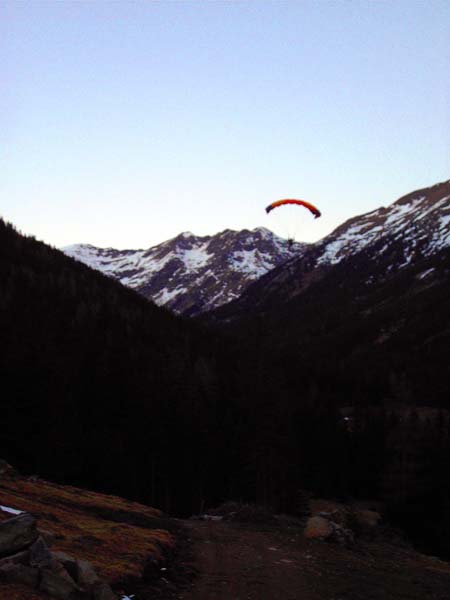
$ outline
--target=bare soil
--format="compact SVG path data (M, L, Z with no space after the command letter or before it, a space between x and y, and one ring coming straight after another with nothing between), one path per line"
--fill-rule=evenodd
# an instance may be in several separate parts
M186 572L197 572L195 578L182 589L175 590L170 579L170 570L177 571L176 563L163 578L159 597L174 598L181 600L388 600L450 600L450 564L419 554L407 546L382 540L358 541L349 548L330 543L305 539L299 527L245 526L222 521L185 521L185 527L192 554L177 566ZM163 594L164 583L167 585L167 595Z

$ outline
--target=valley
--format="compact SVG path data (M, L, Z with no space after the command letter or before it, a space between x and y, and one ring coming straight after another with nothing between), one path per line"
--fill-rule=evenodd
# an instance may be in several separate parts
M145 585L132 578L137 560L140 581L148 550L136 552L141 542L128 527L162 528L161 540L180 539L187 558L177 553L172 581L164 576L149 584L153 594L192 594L186 598L207 598L220 579L223 589L256 597L261 586L277 596L302 590L313 599L339 588L342 598L358 598L367 578L375 598L403 598L420 598L428 588L441 599L448 564L423 557L450 558L449 536L450 484L450 407L448 403L450 314L449 181L409 194L381 210L350 220L319 243L301 247L293 257L266 231L230 233L211 240L226 288L235 299L226 303L204 284L198 245L207 243L184 234L167 244L170 286L183 286L186 311L159 305L113 277L17 231L13 225L0 220L0 328L2 343L0 369L4 391L0 455L24 474L21 485L26 500L33 477L137 503L138 508L96 508L93 515L122 525L104 524L107 538L100 545L112 543L130 559L129 572L108 555L102 564L95 549L99 526L70 506L75 512L74 539L66 533L62 551L80 550L81 560L91 560L114 587L125 581L145 600ZM275 514L297 518L304 511L304 493L350 506L363 500L381 504L386 525L403 530L407 545L399 538L358 539L354 547L319 542L320 567L306 558L317 542L304 539L303 525L247 529L235 523L193 521L188 518L230 500L261 506ZM273 269L264 257L264 273L255 270L231 292L235 274L228 258L240 255L244 266L255 265L244 260L255 236L277 250ZM46 521L44 484L32 503L3 489L2 505L38 514L48 529L72 517L55 515ZM193 288L177 282L175 266L183 263ZM166 289L164 268L153 267L160 280L158 293ZM164 513L145 522L146 507L155 507ZM397 568L390 570L384 555L395 555ZM407 575L413 568L419 571L417 583ZM353 583L337 586L351 572ZM75 532L86 521L86 534ZM383 584L374 583L380 568ZM279 548L256 554L256 548ZM199 305L196 287L204 294Z

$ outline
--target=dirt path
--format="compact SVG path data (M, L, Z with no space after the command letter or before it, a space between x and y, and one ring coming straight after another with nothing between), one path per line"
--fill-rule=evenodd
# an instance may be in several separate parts
M200 573L191 590L179 596L187 600L264 600L273 598L279 600L296 600L300 598L319 599L319 596L314 595L301 568L302 561L308 560L305 556L306 549L299 548L299 537L295 534L286 540L284 536L278 536L272 531L260 531L238 528L227 523L206 521L207 522L189 522L188 526L194 547L196 566ZM296 550L294 553L291 546L296 543Z
M190 586L172 597L182 600L425 600L450 600L450 565L416 553L410 549L379 542L361 542L349 549L329 543L305 540L300 530L290 529L263 528L258 530L224 522L186 521L188 540L192 545L194 565L198 575Z

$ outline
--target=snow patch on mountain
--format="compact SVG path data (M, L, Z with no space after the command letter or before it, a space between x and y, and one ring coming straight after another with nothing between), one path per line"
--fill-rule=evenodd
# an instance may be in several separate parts
M261 276L273 268L273 264L266 255L262 255L257 249L251 250L235 251L230 258L230 263L235 270L245 273L257 278Z
M266 228L261 227L253 230L236 231L226 230L212 236L196 236L190 232L183 232L174 238L146 250L118 250L111 248L101 249L88 244L71 245L62 249L66 254L109 276L138 291L159 305L166 306L176 312L194 314L213 308L238 297L248 285L281 263L301 253L308 245L289 242L278 237Z
M350 219L316 244L291 244L263 227L240 231L225 230L213 236L196 236L190 232L184 232L172 239L145 250L121 250L97 248L89 244L69 246L63 249L65 253L118 280L141 293L158 304L163 305L180 314L193 315L213 309L239 297L250 284L271 270L286 262L290 265L307 255L310 271L317 266L333 266L363 251L382 256L395 256L394 262L385 269L387 273L406 266L423 256L428 256L450 245L450 181L408 194L390 205Z
M213 256L207 252L207 243L203 243L196 247L189 250L179 251L176 253L183 262L186 269L197 270L202 267L206 265L211 258Z

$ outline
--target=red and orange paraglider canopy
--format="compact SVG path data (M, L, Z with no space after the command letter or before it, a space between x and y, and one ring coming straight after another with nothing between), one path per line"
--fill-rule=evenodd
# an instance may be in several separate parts
M265 210L268 214L272 210L280 206L292 204L302 206L306 208L313 214L315 218L321 217L321 212L312 204L306 201L298 199L281 199L274 202L267 206Z

